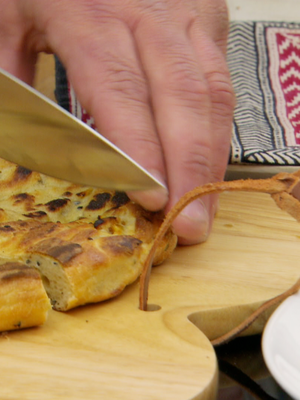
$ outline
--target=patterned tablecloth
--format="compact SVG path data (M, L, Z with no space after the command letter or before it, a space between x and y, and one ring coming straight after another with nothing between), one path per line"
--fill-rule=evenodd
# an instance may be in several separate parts
M231 164L247 163L279 165L300 165L300 24L277 22L232 22L230 31L228 47L228 62L237 99L237 105L235 110L230 162Z
M259 165L296 166L300 165L300 23L235 21L231 25L228 44L228 63L237 100L234 118L230 160L228 164ZM65 82L65 74L62 66L57 59L57 86L56 91L58 102L81 120L94 128L94 119L82 108L71 86Z

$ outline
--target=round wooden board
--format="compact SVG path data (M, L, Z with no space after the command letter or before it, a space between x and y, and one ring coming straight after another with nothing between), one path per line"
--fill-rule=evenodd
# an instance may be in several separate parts
M213 399L217 391L217 363L214 350L209 340L229 330L247 316L263 302L287 289L299 278L299 262L300 225L285 213L279 210L268 195L247 193L223 193L221 197L220 208L215 220L212 233L207 242L196 246L177 248L172 257L162 265L153 269L150 282L149 302L156 311L143 312L138 309L138 282L129 287L118 298L99 304L86 306L66 313L50 312L48 320L43 327L2 334L0 342L0 352L2 384L0 391L0 399L112 399L132 400L157 399L169 400ZM247 334L259 332L263 329L267 315L257 321Z

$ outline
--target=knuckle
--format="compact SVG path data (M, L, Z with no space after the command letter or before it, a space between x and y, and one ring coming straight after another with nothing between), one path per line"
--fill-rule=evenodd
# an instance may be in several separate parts
M109 58L104 61L105 69L105 73L103 85L103 90L113 91L119 93L121 102L125 99L131 100L143 103L148 103L148 92L145 80L141 72L135 67L131 64L124 61L118 60L114 60L113 58Z
M167 5L165 1L157 0L139 0L138 4L139 8L144 16L154 16L156 17L162 15L167 9Z
M201 176L209 180L211 172L211 162L210 158L211 150L209 146L202 143L194 143L187 151L183 152L182 167L185 171L192 176Z
M216 43L223 43L227 35L229 27L229 16L227 4L225 0L215 0L207 2L203 2L199 5L198 14L196 17L191 20L190 27L198 26L201 30L204 29L212 38Z
M162 152L160 144L155 135L153 135L145 126L145 129L139 127L139 129L134 131L129 132L127 136L128 140L127 146L133 145L137 152L138 148L139 160L147 160L148 163L152 163L157 161L161 156L161 152ZM128 151L128 155L131 150L129 146Z
M226 113L231 114L234 108L235 104L235 95L228 72L214 71L209 73L206 77L209 85L211 99L214 106L218 106L220 108Z
M193 108L198 109L203 100L209 96L209 87L204 79L201 79L199 70L195 64L186 58L176 57L176 60L169 67L166 74L167 78L162 85L165 89L168 95L172 97L178 98L183 102Z
M101 91L104 93L108 93L117 92L121 102L125 100L130 100L147 104L149 95L144 75L135 59L132 57L123 57L120 55L107 45L104 49L102 43L95 40L86 40L86 38L81 38L78 45L80 48L84 48L84 52L87 59L91 60L91 62L98 66L98 70L97 79L101 86Z
M144 134L140 131L135 135L134 139L134 143L135 143L137 148L145 148L149 153L149 150L154 152L155 153L159 153L161 149L159 143L156 139L156 138L151 135L149 135L149 132L144 132Z

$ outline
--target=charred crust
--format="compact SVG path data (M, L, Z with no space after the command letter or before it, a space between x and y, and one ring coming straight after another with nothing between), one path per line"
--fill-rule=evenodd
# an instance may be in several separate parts
M97 226L98 227L106 223L107 222L111 221L115 221L118 219L114 216L112 216L104 218L103 219L99 216L97 220L96 220L93 225L97 230Z
M13 199L14 197L16 203L17 203L29 200L34 200L34 196L30 195L27 193L20 193L13 196Z
M25 264L18 262L7 262L7 263L0 265L1 282L2 281L7 281L14 280L20 278L24 278L39 279L40 277L39 273L32 268L28 266Z
M79 254L82 253L83 249L82 249L81 245L80 245L76 243L70 243L59 246L54 246L53 248L49 249L47 253L51 256L59 261L63 264L67 263L69 261L74 257Z
M106 221L102 220L104 219L98 218L94 223L93 225L95 229L96 228L101 225Z
M28 178L32 173L32 171L26 168L21 166L17 166L16 171L15 169L14 180L17 181L24 180Z
M44 235L44 236L49 235L59 228L60 222L54 223L50 222L44 223L40 223L38 221L36 226L29 226L30 229L36 237Z
M27 228L28 227L28 223L25 221L17 221L14 223L18 226L16 227L23 227Z
M29 274L23 271L17 271L10 273L6 274L1 277L1 280L4 281L14 280L20 278L36 278L35 274Z
M133 253L135 249L141 245L142 243L142 241L136 238L125 236L124 235L118 243L118 247L119 246L124 249L125 249L131 253Z
M34 196L27 193L19 193L15 195L11 198L14 200L14 205L21 204L23 204L26 210L31 210L33 206L35 201L35 197Z
M31 213L25 214L22 215L29 218L31 218L38 219L43 217L47 215L47 213L43 211L36 211Z
M77 196L81 198L83 198L88 194L84 191L76 193Z
M53 238L49 239L45 239L32 249L40 253L48 255L54 258L63 264L67 263L69 261L74 257L79 254L83 252L81 245L77 243L67 242L57 238Z
M72 192L68 191L67 191L63 193L63 196L70 197L72 196Z
M86 209L87 210L99 210L103 208L110 199L111 198L111 194L106 192L102 193L99 193L94 196L94 197L87 206Z
M0 226L0 231L5 232L11 232L15 231L15 229L9 225L3 225L5 226Z
M32 268L28 266L27 265L20 262L7 262L5 263L0 265L0 272L16 270L24 270L24 271L28 270L32 270Z
M107 237L106 243L104 244L104 248L109 248L112 254L116 255L121 254L127 254L131 255L134 254L135 250L142 244L142 241L138 239L131 236L127 236L123 235L125 236L115 236Z
M44 205L47 207L48 211L53 212L57 211L61 209L67 205L70 200L66 198L62 198L64 199L56 199L49 202Z
M112 198L112 202L114 206L115 207L117 208L126 204L130 201L130 200L126 194L125 192L115 192L115 194Z

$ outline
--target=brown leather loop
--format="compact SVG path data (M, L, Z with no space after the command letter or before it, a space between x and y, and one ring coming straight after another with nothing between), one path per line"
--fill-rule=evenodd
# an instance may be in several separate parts
M293 174L283 173L278 174L268 179L262 179L254 180L250 179L224 182L219 182L212 184L207 184L196 188L185 194L169 212L166 216L157 234L144 265L140 280L139 309L147 311L148 290L153 257L156 249L167 231L171 226L174 220L181 211L191 202L203 196L215 193L220 193L226 191L238 191L261 192L270 194L278 206L289 213L298 221L300 221L300 202L297 195L300 181L300 170ZM300 288L300 279L292 287L282 294L266 302L237 327L225 335L213 340L212 344L216 346L226 342L234 338L252 324L266 309L279 303L289 296L297 292Z

